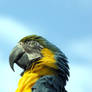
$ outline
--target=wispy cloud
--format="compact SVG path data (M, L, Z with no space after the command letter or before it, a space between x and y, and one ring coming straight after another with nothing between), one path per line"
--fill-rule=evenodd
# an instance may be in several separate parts
M87 92L88 89L89 91L90 92L92 91L92 86L91 88L92 83L91 76L92 76L91 71L92 71L89 67L77 66L71 65L70 74L71 75L69 79L69 81L67 85L67 87L66 87L69 92ZM90 89L89 90L89 88L90 88Z
M16 69L14 70L17 72L13 72L10 68L8 63L6 63L0 62L0 66L1 64L0 69L0 74L1 72L0 81L1 85L0 86L0 91L5 92L7 92L8 89L8 92L15 92L15 91L17 87L18 81L20 77L19 75L21 75L18 73L21 73L21 69L19 67L15 66ZM0 57L0 61L8 62L7 61L6 59L1 59Z
M78 40L73 41L72 45L71 43L72 52L76 53L76 54L81 56L85 58L90 59L91 58L92 60L92 54L91 56L92 47L91 49L92 45L92 41L91 43L92 39L92 37L88 37ZM84 56L85 56L86 57L84 57Z
M12 18L4 17L0 17L0 42L3 44L0 44L0 66L1 64L0 69L0 74L1 72L0 81L1 85L0 86L0 91L5 92L7 92L8 89L8 92L15 92L16 87L17 89L18 79L20 78L19 74L21 71L21 69L16 66L14 66L18 69L14 70L17 72L15 73L10 69L8 60L7 56L9 55L5 53L8 53L6 52L10 53L10 52L13 47L13 45L15 45L19 40L20 39L25 36L33 33L35 32L33 32L27 27L16 20Z
M27 35L30 35L34 33L35 32L31 32L33 31L29 29L26 25L22 24L19 22L17 22L19 21L12 18L4 17L0 17L0 39L1 37L6 40L7 38L8 42L12 42L10 43L18 41L19 39Z
M69 81L67 87L66 87L69 92L77 92L75 91L80 92L87 92L89 89L89 92L91 92L92 90L91 86L92 84L91 78L92 74L91 75L92 69L92 65L91 67L92 63L92 56L91 54L92 50L91 46L92 48L92 42L91 44L92 40L92 37L88 36L87 37L83 37L79 39L80 38L74 39L70 42L68 43L67 48L69 53L67 54L70 56L68 56L70 59L69 64L70 62L70 76Z
M92 48L92 37L89 36L85 37L84 35L84 37L71 40L72 41L68 42L66 49L67 49L68 56L70 59L72 63L78 64L82 64L82 65L86 64L87 65L92 64L92 55L91 54L92 50L91 46Z
M27 25L22 24L16 20L12 18L4 17L0 17L0 40L2 43L0 47L0 66L1 64L0 69L0 74L3 76L0 76L0 81L2 85L0 87L0 91L3 92L7 92L8 89L8 92L14 92L17 87L18 81L20 77L19 75L21 71L21 69L19 67L15 66L17 68L15 73L10 69L8 62L8 58L6 58L5 53L8 51L9 54L12 48L14 44L14 46L15 46L18 40L27 35L34 34L34 32L30 30L31 29L26 26ZM91 75L92 77L91 73L92 69L90 67L80 66L82 65L78 66L80 65L74 65L73 62L78 62L76 63L80 64L78 63L83 62L84 64L84 61L81 61L77 58L80 58L87 61L87 64L92 61L91 53L92 49L91 46L92 48L92 42L91 44L92 38L91 37L85 38L71 41L67 46L68 51L70 56L67 57L70 57L72 61L73 61L71 65L71 60L70 63L70 75L71 75L68 83L67 87L66 87L69 92L87 92L87 90L88 90L92 91L91 84L92 86ZM5 46L5 48L3 49L2 48ZM7 51L8 46L9 48ZM5 49L7 50L4 51L4 49ZM4 62L6 62L7 63L2 63ZM73 58L74 57L76 58ZM1 61L4 61L2 62Z

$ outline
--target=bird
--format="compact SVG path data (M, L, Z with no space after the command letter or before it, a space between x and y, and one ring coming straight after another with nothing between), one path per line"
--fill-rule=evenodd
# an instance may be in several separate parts
M17 64L21 69L22 67L23 71L20 75L21 75L21 79L20 77L18 84L18 87L17 87L15 92L67 92L67 90L65 88L66 84L69 79L70 74L69 69L70 71L69 67L68 60L64 53L56 46L46 39L44 37L36 35L29 35L24 37L23 37L16 45L12 50L9 56L9 61L10 67L11 67L13 71L15 71L14 66L14 64Z

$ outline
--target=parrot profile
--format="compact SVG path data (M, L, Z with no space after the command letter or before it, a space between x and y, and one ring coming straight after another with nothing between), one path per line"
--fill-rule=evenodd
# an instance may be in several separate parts
M15 92L67 92L65 88L66 82L68 81L69 73L69 67L67 58L61 50L60 52L60 49L44 38L40 36L34 35L29 35L31 36L27 36L21 39L18 43L13 49L9 57L9 62L10 66L14 72L14 63L15 63L24 70L23 71L21 74L21 77L18 84L18 87Z

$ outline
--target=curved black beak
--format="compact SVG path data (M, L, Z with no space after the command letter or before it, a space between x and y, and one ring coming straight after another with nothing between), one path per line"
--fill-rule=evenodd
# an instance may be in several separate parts
M36 51L29 55L31 56L28 57L29 54L23 49L25 48L22 48L22 46L17 45L12 51L9 57L9 62L10 66L14 72L14 63L15 63L20 67L25 70L30 68L33 62L38 61L40 58L41 60L42 55L40 53L36 52ZM35 48L35 50L36 50L36 49Z
M12 51L9 57L9 62L10 66L14 72L14 63L18 63L19 66L19 63L18 62L23 55L24 53L23 49L17 46L12 50ZM20 65L21 67L21 64Z

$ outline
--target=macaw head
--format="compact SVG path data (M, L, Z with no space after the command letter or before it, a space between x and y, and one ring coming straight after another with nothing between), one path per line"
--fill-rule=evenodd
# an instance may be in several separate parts
M15 63L20 67L23 69L24 69L24 71L29 69L33 67L33 62L34 64L34 66L40 63L45 62L45 61L48 56L50 58L54 57L52 58L54 58L54 62L53 62L56 66L58 68L53 69L56 70L57 74L61 76L66 80L68 80L69 73L68 69L69 70L68 64L67 64L68 62L66 56L62 53L64 52L61 52L59 48L58 48L54 45L44 38L40 36L34 35L30 35L32 36L27 36L20 40L13 50L12 51L10 55L9 60L10 65L14 72L14 63ZM49 62L44 63L49 67L50 67L53 66L48 64L53 61L49 60ZM45 60L42 60L45 56L46 58L45 57Z

